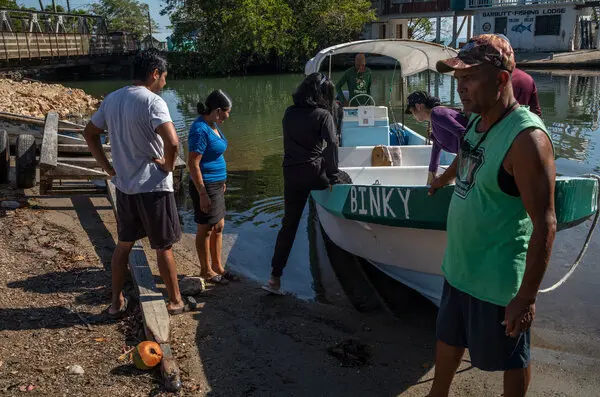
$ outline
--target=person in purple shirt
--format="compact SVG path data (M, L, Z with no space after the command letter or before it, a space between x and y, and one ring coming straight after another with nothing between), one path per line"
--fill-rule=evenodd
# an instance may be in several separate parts
M431 133L430 137L433 145L430 158L428 179L427 184L431 182L437 174L437 170L440 162L441 150L456 154L460 147L460 142L468 123L468 118L460 111L440 105L440 99L424 91L416 91L407 96L408 103L405 113L412 114L416 121L422 122L428 120L431 124Z
M541 109L537 92L537 88L533 78L528 74L526 72L515 67L516 68L512 71L511 78L513 90L515 98L520 104L529 106L529 110L531 111L540 117L542 117ZM503 34L496 34L500 37L510 44L510 40Z

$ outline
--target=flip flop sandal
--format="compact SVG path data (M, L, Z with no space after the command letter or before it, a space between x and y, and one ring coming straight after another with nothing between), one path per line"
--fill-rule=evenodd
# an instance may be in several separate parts
M241 281L240 277L232 273L228 270L226 270L221 276L227 280L230 281L234 282L238 282Z
M199 305L195 299L190 296L186 298L188 303L183 303L185 304L181 307L176 309L168 309L169 314L172 315L178 315L186 312L197 311L200 309Z
M122 318L125 314L127 310L128 306L128 300L125 296L124 298L124 302L123 306L118 312L114 313L110 313L109 309L110 309L110 305L109 308L107 310L107 315L108 313L109 318L114 319L118 319Z
M261 288L266 291L272 294L280 296L284 296L286 295L285 292L284 292L279 289L272 288L271 286L267 285L262 285Z
M227 285L229 284L229 280L227 280L224 276L220 275L216 275L209 279L206 279L207 282L215 284L223 285Z

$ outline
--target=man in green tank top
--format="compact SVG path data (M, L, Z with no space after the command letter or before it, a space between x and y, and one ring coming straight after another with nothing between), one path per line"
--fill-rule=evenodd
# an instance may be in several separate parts
M514 53L509 43L497 36L489 34L475 37L462 48L457 57L438 62L437 69L442 73L453 71L464 110L473 113L456 159L446 172L431 183L431 193L455 179L455 189L449 208L447 223L447 247L442 265L445 281L437 322L436 370L430 397L448 396L451 382L467 347L474 367L489 371L504 371L504 397L525 396L530 382L531 370L529 359L530 328L534 318L536 297L549 260L556 230L556 221L554 205L555 169L552 141L541 118L517 104L512 89L511 74L515 67Z

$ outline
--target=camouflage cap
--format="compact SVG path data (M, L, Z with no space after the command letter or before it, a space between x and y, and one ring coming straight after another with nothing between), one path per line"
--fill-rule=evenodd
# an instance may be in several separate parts
M457 57L442 60L437 62L436 69L441 73L445 73L456 70L461 70L487 63L511 73L515 68L514 52L509 42L494 34L482 34L471 39L459 52Z

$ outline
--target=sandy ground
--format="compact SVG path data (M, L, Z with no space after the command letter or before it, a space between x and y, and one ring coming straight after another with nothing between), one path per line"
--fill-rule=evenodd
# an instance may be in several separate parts
M170 395L162 390L157 372L136 370L130 362L117 360L128 344L135 344L139 335L139 312L120 322L110 322L103 312L107 307L110 285L109 262L114 243L115 221L107 199L101 196L68 196L65 191L51 197L24 198L16 189L2 188L0 200L18 200L24 208L0 213L0 271L3 276L0 286L0 393L7 395L33 394L51 396L144 396ZM364 314L350 308L303 301L292 296L280 297L266 296L254 281L245 280L226 286L215 286L202 299L206 307L199 312L172 317L173 349L183 373L184 386L180 395L222 396L426 396L433 376L435 311L428 307L409 309L400 317L382 311ZM600 387L597 375L600 359L536 348L533 353L535 370L529 396L596 396ZM472 369L466 356L452 390L452 396L501 396L502 376ZM180 275L197 273L192 235L186 235L175 251ZM328 352L339 343L351 340L366 348L365 362L341 360ZM81 375L68 375L67 366L78 364L86 371ZM153 262L153 254L147 249L148 258Z

